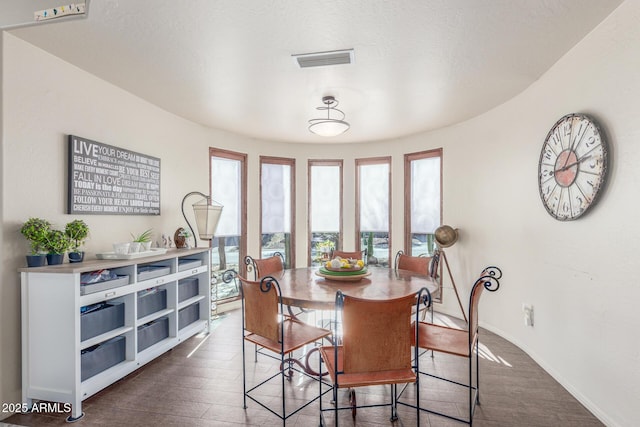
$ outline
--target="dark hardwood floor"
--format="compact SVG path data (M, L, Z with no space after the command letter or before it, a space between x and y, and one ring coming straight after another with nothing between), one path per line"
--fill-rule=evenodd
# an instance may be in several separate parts
M233 426L246 425L273 426L282 425L282 421L250 400L246 410L242 408L241 325L240 311L236 310L213 322L211 334L194 337L128 376L83 402L84 417L75 424L79 426ZM493 426L526 427L572 426L579 427L604 425L521 350L493 333L482 330L480 367L481 401L475 412L474 425L481 427ZM421 376L421 405L464 416L467 410L465 389ZM400 406L399 411L400 419L394 423L389 422L389 408L359 409L354 423L348 410L340 415L341 426L410 426L416 424L415 410ZM429 354L421 356L421 369L438 372L446 376L464 379L467 374L467 360L437 353L433 359ZM63 426L68 414L58 413L15 414L2 422L22 426ZM287 385L287 392L296 397L318 395L318 383L297 374ZM319 424L318 406L315 402L287 420L287 426L313 426ZM253 363L253 346L247 345L247 373L261 376L278 368L270 358L259 357L257 365ZM371 403L385 398L389 392L389 386L357 389L358 404L365 402ZM420 425L433 427L465 425L439 416L422 413ZM279 383L268 384L260 396L273 405L279 405ZM459 322L436 313L437 320L443 322ZM348 402L347 391L340 390L339 399L344 403ZM405 400L412 402L412 385L405 392ZM330 426L333 422L332 413L325 417ZM323 401L323 406L329 406L328 394Z

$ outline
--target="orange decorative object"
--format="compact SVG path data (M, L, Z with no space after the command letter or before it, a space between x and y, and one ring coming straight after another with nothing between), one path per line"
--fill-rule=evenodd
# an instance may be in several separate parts
M182 228L178 228L174 234L174 241L177 249L178 248L187 248L188 246L186 242L186 238L182 235L184 231L184 229Z

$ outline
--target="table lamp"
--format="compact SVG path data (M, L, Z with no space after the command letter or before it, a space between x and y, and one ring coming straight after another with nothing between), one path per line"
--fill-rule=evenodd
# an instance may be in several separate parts
M212 240L219 222L223 207L222 205L211 198L211 197L200 192L195 191L187 194L183 198L181 206L183 216L189 227L194 238L194 247L197 247L197 238L193 228L186 216L184 208L186 199L196 194L204 198L192 205L194 212L195 219L198 232L198 237L203 240Z

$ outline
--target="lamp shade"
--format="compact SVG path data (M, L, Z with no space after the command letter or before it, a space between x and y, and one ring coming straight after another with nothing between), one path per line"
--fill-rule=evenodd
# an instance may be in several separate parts
M194 214L199 238L203 240L212 240L213 238L219 222L223 207L222 205L210 199L204 199L193 204Z
M322 101L325 106L315 108L320 111L326 111L327 114L325 119L325 117L309 120L309 131L315 134L325 137L331 137L339 135L347 131L350 127L349 123L344 120L345 116L344 112L336 108L338 105L338 101L332 96L323 96Z
M309 130L313 133L322 136L327 137L331 137L339 135L343 133L349 129L349 124L344 121L340 120L326 120L322 121L319 121L309 126Z

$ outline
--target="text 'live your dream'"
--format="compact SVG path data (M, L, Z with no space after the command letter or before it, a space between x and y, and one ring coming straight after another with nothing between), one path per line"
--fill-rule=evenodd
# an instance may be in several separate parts
M160 159L73 136L70 136L69 145L70 154L69 158L71 179L70 184L69 213L134 214L145 214L158 215L160 211Z

